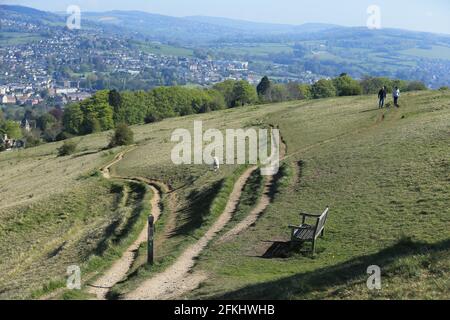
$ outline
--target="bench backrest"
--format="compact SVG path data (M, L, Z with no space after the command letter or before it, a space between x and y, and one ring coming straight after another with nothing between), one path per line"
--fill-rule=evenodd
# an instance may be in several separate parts
M320 235L323 230L324 229L327 218L328 218L329 208L327 207L325 211L322 214L317 220L315 235L315 239L316 238Z

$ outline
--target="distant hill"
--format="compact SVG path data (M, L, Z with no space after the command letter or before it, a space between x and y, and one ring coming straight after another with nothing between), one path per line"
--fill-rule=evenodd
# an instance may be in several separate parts
M261 33L268 33L272 34L283 33L294 33L315 32L332 29L338 27L337 25L317 23L309 23L301 25L278 24L254 22L248 21L225 18L202 16L191 16L183 18L190 21L191 21L204 23L241 30L247 32L251 32L256 34Z
M216 40L225 37L233 37L239 34L242 30L224 26L186 19L137 11L110 11L106 12L87 12L83 14L84 18L107 27L112 27L121 28L121 31L131 33L139 37L149 38L153 40L164 41L172 41L183 43L202 43Z
M275 76L284 81L288 79L299 79L299 75L310 73L317 75L334 77L344 72L360 79L366 75L375 76L382 76L407 80L419 80L434 88L450 84L450 35L439 34L393 29L370 30L365 27L347 27L317 23L298 25L263 23L224 18L202 16L174 17L138 11L109 11L107 12L83 12L82 19L83 31L89 30L95 33L101 32L123 39L132 39L145 42L157 42L177 48L184 48L182 52L199 53L198 57L211 57L216 60L242 60L250 62L251 70L259 74ZM50 13L24 7L0 5L0 16L9 18L19 21L41 23L50 27L63 26L66 13ZM8 40L13 36L8 34ZM272 68L276 64L276 70Z
M64 19L60 16L53 13L43 11L27 7L15 5L0 5L0 17L6 17L11 19L18 18L23 22L46 23L44 24L55 23L63 23Z

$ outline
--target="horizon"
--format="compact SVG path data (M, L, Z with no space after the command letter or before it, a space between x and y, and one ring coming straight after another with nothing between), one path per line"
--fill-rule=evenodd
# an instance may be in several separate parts
M316 23L331 24L348 27L358 27L365 26L369 16L367 9L370 5L377 4L381 9L381 29L396 29L443 34L450 34L450 23L445 12L449 12L450 4L443 0L433 0L425 4L412 1L401 0L394 4L384 0L380 0L376 3L366 0L345 0L345 6L341 2L337 4L329 0L322 0L321 7L311 5L316 1L308 0L297 1L291 0L278 1L275 7L267 0L250 0L243 4L236 0L231 0L224 4L211 3L204 0L192 0L188 2L176 0L170 2L159 0L155 0L150 3L142 3L136 0L129 0L126 4L113 0L107 2L100 0L94 1L80 0L76 1L70 0L64 0L53 3L55 1L19 0L4 1L0 0L1 4L25 6L49 12L65 12L68 5L79 5L82 11L90 12L127 11L138 11L175 17L201 16L245 21L249 22L260 23L290 25L300 25L310 23ZM234 10L238 5L244 10ZM330 10L324 10L323 6L328 6ZM349 6L355 9L348 11ZM398 16L404 18L399 20ZM409 19L404 19L405 15Z

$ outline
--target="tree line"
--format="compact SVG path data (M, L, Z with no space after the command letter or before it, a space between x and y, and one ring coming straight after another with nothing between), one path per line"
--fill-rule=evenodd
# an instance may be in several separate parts
M120 124L131 125L157 122L167 118L202 113L254 104L272 103L295 100L318 99L339 96L352 96L366 94L376 94L382 86L387 86L388 90L396 86L402 91L427 90L426 86L419 82L411 82L386 78L366 77L361 80L355 80L346 74L342 74L334 79L322 79L311 85L293 82L282 84L273 82L267 77L263 77L256 87L243 80L229 80L216 84L209 88L185 87L186 86L157 87L148 91L129 91L105 90L97 91L92 97L81 102L68 105L63 109L56 107L45 113L36 114L31 110L26 111L24 118L34 121L36 127L30 132L21 131L17 122L5 120L0 111L0 133L7 133L10 137L17 138L25 137L28 146L38 145L42 140L48 142L64 140L73 136L84 135L109 130L115 128Z

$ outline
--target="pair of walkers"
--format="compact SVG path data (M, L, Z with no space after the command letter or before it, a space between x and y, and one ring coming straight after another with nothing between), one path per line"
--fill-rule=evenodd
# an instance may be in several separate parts
M379 102L379 107L380 109L384 107L387 96L387 87L385 86L382 88L381 88L378 94ZM398 101L400 96L400 91L398 87L394 87L392 94L394 102L395 107L399 107Z

